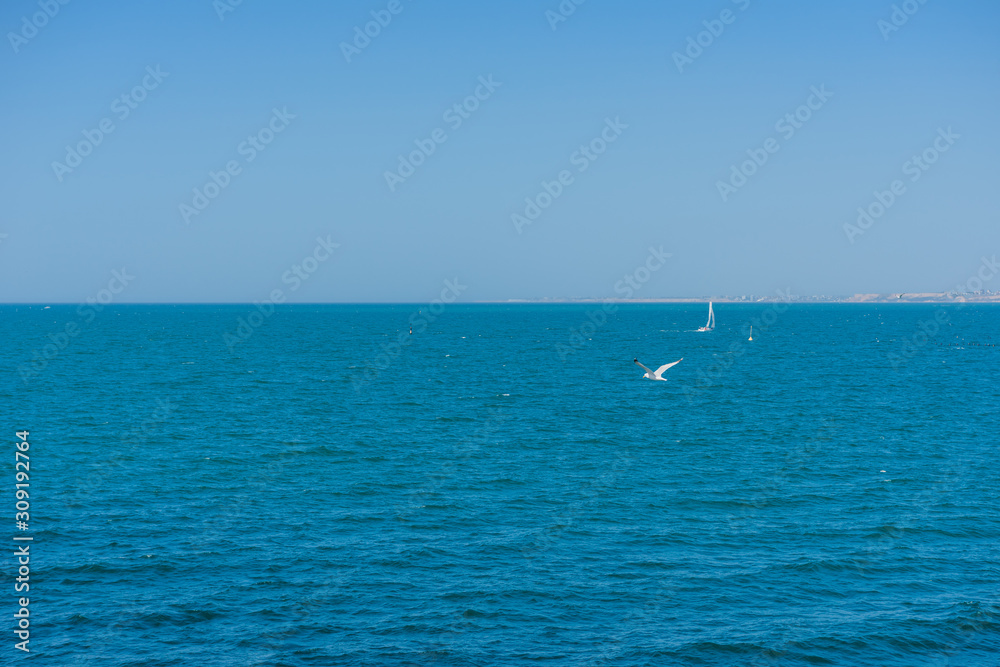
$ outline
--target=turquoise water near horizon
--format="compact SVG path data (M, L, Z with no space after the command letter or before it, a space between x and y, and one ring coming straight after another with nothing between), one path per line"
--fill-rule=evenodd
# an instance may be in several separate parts
M0 305L3 425L9 442L6 511L14 537L14 431L28 428L31 442L31 655L17 655L11 621L1 661L59 665L689 665L997 666L1000 653L1000 475L997 470L1000 308L989 304L716 304L717 330L700 334L708 304L430 305L279 305L273 312L248 305L124 305L91 312L74 306ZM633 358L653 368L683 357L661 383L644 380ZM0 559L11 586L17 568L11 546ZM5 607L13 614L17 597L11 588Z

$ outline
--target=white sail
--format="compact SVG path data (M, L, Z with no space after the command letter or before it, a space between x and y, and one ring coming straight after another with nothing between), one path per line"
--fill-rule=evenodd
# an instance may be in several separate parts
M709 306L709 313L708 320L705 326L700 328L698 331L705 332L712 331L715 326L715 321L713 307L711 300Z

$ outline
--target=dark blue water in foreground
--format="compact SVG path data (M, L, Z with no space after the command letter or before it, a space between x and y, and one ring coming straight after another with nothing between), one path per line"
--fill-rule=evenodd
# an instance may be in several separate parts
M693 665L995 666L1000 664L1000 390L1000 306L794 305L779 313L766 304L717 305L717 331L694 334L707 313L700 305L623 306L599 326L584 326L595 306L449 306L425 328L426 305L406 335L415 306L288 306L236 335L251 306L131 306L108 308L89 322L73 306L0 308L4 461L2 514L10 526L4 550L0 661L55 665ZM31 431L31 656L13 650L14 558L13 442L17 427ZM633 357L652 367L684 357L662 383L643 380ZM68 343L56 335L74 321L81 329Z

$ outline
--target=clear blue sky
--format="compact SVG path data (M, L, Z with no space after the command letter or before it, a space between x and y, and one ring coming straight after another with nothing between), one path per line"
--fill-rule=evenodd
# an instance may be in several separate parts
M340 46L390 1L273 3L245 0L221 19L211 0L117 3L68 2L35 33L22 24L41 10L38 1L10 0L0 10L0 84L4 137L0 171L0 296L2 302L80 302L102 289L122 266L135 275L119 302L263 300L276 287L294 301L429 301L453 277L468 286L462 300L614 295L613 284L645 261L651 245L673 254L636 297L769 293L788 286L797 294L944 291L973 274L982 257L1000 252L998 185L1000 181L1000 5L989 0L928 0L886 39L877 22L891 20L892 2L717 1L684 3L586 1L553 30L545 11L558 11L559 0L486 3L451 0L400 0L402 11L348 63ZM187 225L178 208L232 159L242 171ZM574 180L541 216L518 232L510 219L565 169ZM438 127L448 138L393 192L384 175ZM717 184L772 137L781 148L724 202ZM874 224L850 242L844 227L898 178L906 189ZM319 235L341 245L294 293L281 276L313 252ZM61 181L52 167L106 118L115 129ZM296 116L250 163L238 146L269 123L274 107ZM732 22L681 72L673 57L726 9ZM600 136L608 117L628 126L583 173L572 159L579 147ZM443 114L491 75L500 86L454 130ZM790 138L775 129L775 122L808 101L811 86L833 93ZM940 127L960 135L914 183L903 164L933 145ZM145 69L168 73L123 120L119 97L151 79Z

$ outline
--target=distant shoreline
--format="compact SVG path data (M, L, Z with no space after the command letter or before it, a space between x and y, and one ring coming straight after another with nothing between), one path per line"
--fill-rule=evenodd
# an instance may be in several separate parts
M761 304L778 303L801 304L940 304L947 305L1000 303L1000 293L982 294L965 294L958 296L950 296L946 293L914 293L910 294L858 294L846 297L810 296L792 296L788 298L776 296L669 297L640 299L632 298L628 299L607 297L485 300L456 301L455 304L529 305L588 304L612 303L617 304L706 304L710 301L720 304ZM252 306L255 302L232 301L206 302L184 301L156 301L152 302L120 302L106 306L149 306L160 305L183 306ZM312 305L425 305L427 301L295 301L286 304L299 306ZM79 302L2 302L0 306L8 307L13 306L79 306Z
M760 297L754 296L734 297L730 296L716 297L670 297L641 299L601 298L560 298L518 299L479 301L465 303L515 304L519 303L530 304L618 303L627 304L690 303L704 304L708 302L742 304L767 303L821 304L825 303L834 304L908 303L945 304L978 303L1000 303L1000 294L966 294L959 297L950 296L946 293L914 293L912 294L858 294L846 297L808 296L793 296L788 299L775 296Z

